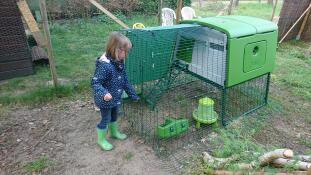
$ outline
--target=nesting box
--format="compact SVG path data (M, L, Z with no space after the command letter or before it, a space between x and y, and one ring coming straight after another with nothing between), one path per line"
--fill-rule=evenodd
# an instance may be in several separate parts
M277 26L272 22L252 17L240 16L221 16L184 21L180 24L171 26L124 30L125 35L130 39L133 45L125 64L129 79L141 94L142 99L139 103L131 104L125 103L124 108L126 117L131 124L131 128L162 151L162 147L173 150L197 139L206 134L208 125L199 126L200 122L211 123L217 120L226 125L237 117L248 114L267 104L270 78L270 74L274 66L277 42ZM172 131L180 131L179 125L172 125L170 121L177 121L181 116L188 121L187 130L176 134ZM199 114L203 114L205 109L210 109L211 115L207 116L207 120L199 120L205 116ZM200 100L206 97L210 98L207 102ZM171 120L167 120L166 116L170 116Z

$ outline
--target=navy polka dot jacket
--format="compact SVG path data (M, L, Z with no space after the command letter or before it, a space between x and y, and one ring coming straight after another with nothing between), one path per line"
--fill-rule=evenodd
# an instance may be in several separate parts
M94 76L91 81L91 85L93 90L95 102L99 108L112 108L121 104L121 97L124 90L132 100L137 100L140 98L136 94L134 88L130 83L127 76L123 62L115 61L108 54L104 59L100 58L97 58L96 63L96 67L95 71ZM111 93L112 99L109 101L104 101L104 97L107 93Z

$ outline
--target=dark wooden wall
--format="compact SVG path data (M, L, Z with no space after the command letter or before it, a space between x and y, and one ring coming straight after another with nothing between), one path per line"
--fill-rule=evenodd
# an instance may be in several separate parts
M19 11L15 1L13 0L0 0L0 80L8 79L19 76L28 75L33 73L31 53L28 46L24 28L23 25L20 12Z

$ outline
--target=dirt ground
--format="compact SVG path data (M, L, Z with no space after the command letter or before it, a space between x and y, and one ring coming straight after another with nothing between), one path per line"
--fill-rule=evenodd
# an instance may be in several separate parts
M95 127L100 118L99 113L94 110L91 98L76 100L65 99L38 107L18 107L11 109L7 116L0 116L0 174L89 174L175 174L179 173L166 161L157 157L151 147L145 144L138 136L130 135L126 141L111 140L114 146L114 150L109 152L102 151L96 144L96 132ZM295 119L290 120L290 117L284 117L281 110L279 116L271 117L268 122L268 126L255 135L256 142L264 144L274 144L293 149L295 152L302 153L306 150L310 150L307 144L302 144L302 141L311 141L311 125L310 120L305 120L302 115L309 115L307 111L302 111L297 107L300 99L283 99L284 104L289 103L298 110L295 114ZM38 173L27 173L23 167L26 163L36 160L45 155L51 162L51 166ZM122 129L126 128L126 121L122 119ZM303 109L309 109L310 103L306 103ZM273 87L271 93L281 92ZM280 96L286 97L282 90ZM290 112L285 115L291 115ZM282 110L287 111L286 108Z
M1 121L0 130L1 131L0 174L27 174L27 172L22 168L26 163L46 155L53 165L52 168L47 168L43 170L42 174L170 174L169 170L162 170L162 166L165 162L156 157L152 149L135 136L130 136L126 141L110 140L114 146L114 150L109 152L102 151L96 144L97 137L95 127L99 119L99 113L94 111L91 101L79 101L61 101L56 104L48 104L42 107L34 108L23 107L14 109L5 119Z

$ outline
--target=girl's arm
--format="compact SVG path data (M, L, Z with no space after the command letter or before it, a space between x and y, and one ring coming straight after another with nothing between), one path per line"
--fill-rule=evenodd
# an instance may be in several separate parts
M96 66L95 72L93 77L91 81L91 85L95 96L97 97L104 98L105 95L109 93L107 89L102 86L103 83L108 80L109 71L102 66Z
M125 91L132 100L139 100L139 95L138 97L136 93L135 90L130 82L129 82L127 74L125 70L124 71L124 82L125 80L124 89Z

